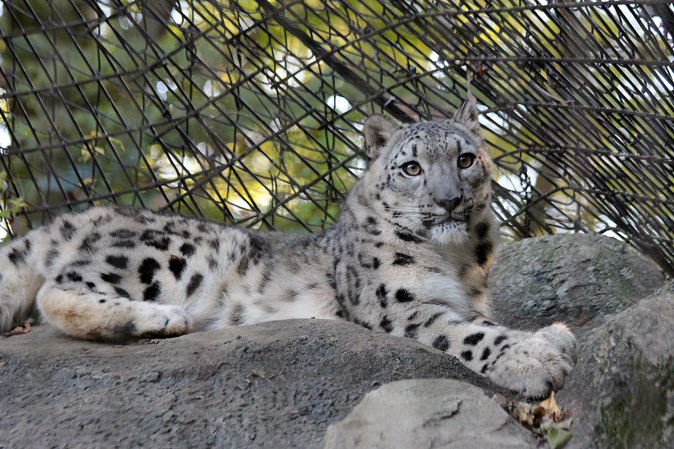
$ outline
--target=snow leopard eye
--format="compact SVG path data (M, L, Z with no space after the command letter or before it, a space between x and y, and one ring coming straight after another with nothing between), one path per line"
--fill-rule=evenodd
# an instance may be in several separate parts
M460 155L458 159L458 165L460 169L466 169L473 165L476 156L470 153L465 153L461 155Z
M421 172L421 166L415 161L410 161L401 166L403 167L402 168L405 173L410 176L418 176Z

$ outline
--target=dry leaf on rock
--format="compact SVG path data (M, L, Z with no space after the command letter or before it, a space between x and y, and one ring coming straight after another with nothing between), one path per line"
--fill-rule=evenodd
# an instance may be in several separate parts
M526 402L520 402L516 404L511 404L505 407L508 412L524 426L536 433L546 438L550 449L560 449L568 442L571 437L570 429L572 422L571 414L568 410L565 412L558 406L554 397L554 392L552 392L549 397L537 404L530 404Z

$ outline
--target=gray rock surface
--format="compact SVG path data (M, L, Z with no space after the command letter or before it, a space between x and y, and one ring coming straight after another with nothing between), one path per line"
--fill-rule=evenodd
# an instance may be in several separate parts
M559 403L565 408L574 408L580 412L576 416L568 449L591 449L654 448L671 449L674 444L674 294L664 294L643 300L637 305L616 316L591 332L581 349L579 359L564 388L557 396Z
M449 356L410 340L372 332L351 323L311 320L266 323L216 332L198 333L168 340L147 340L122 346L79 341L62 336L48 326L35 327L29 334L0 339L0 448L44 448L137 447L304 448L321 447L327 425L345 416L365 393L387 382L409 378L453 377L479 386L487 392L497 391L490 384Z
M582 339L590 330L605 322L607 318L626 309L660 288L664 280L663 274L654 263L629 246L614 239L599 235L575 234L571 235L553 235L526 239L501 245L492 264L489 283L496 321L511 327L527 329L536 329L550 324L555 321L563 321L570 325L576 335Z
M486 397L482 390L466 383L450 379L412 379L389 383L367 394L348 416L336 423L329 426L326 433L324 449L390 449L435 448L439 449L462 448L497 449L538 448L538 442L532 434L516 422L494 401Z

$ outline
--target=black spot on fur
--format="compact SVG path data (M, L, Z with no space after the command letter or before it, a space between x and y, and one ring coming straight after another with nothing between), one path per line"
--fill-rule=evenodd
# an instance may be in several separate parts
M298 292L293 290L289 290L285 295L281 297L281 300L287 302L294 302L298 295Z
M407 317L407 320L410 321L414 320L418 317L419 313L418 311L415 311Z
M118 287L114 287L115 292L120 296L125 298L130 299L130 295L129 294L125 289Z
M487 261L493 250L493 244L488 241L480 241L475 248L475 254L477 262L480 266L484 266L487 262Z
M392 321L387 317L389 316L384 316L380 323L380 327L386 332L388 333L392 332L393 328L393 326Z
M424 327L428 327L432 325L436 320L444 314L443 312L437 312L429 318L428 319L424 324Z
M100 304L106 303L106 299L101 299L100 298L99 303L102 303Z
M60 274L55 278L56 283L61 284L63 281L63 276L64 275Z
M326 274L327 282L328 280L328 285L334 290L336 290L336 281L333 274L329 272Z
M404 265L414 264L414 258L411 256L403 253L397 252L396 251L394 260L392 263L393 265L397 265L406 266Z
M85 284L89 289L90 290L95 291L96 289L96 284L92 282L86 282Z
M433 341L432 346L437 349L443 351L447 351L450 345L447 336L443 335L440 335Z
M479 333L472 334L464 338L464 339L463 343L469 345L477 345L484 337L484 333L482 332L477 332Z
M184 243L179 249L182 254L186 257L188 257L192 256L195 252L195 248L192 244L188 243Z
M423 242L423 239L420 238L409 232L405 231L396 231L395 233L398 238L402 240L407 242L418 243Z
M162 231L152 230L146 230L141 234L140 239L145 245L164 251L168 250L171 241L169 237L165 235Z
M402 303L406 302L410 302L414 300L415 298L413 294L407 290L402 288L397 290L395 296L397 301Z
M214 271L218 266L218 261L215 259L209 256L207 259L208 266L211 271Z
M169 260L169 269L173 274L176 280L179 280L186 266L186 261L184 258L173 256Z
M159 295L161 291L160 286L158 282L154 282L144 290L143 296L143 300L146 301L156 301L157 296Z
M121 277L119 274L115 273L105 273L100 276L102 280L111 284L117 284L121 281Z
M507 337L503 335L499 335L494 341L494 345L498 346L501 343L505 340L507 339Z
M486 362L482 367L480 371L480 373L484 374L486 373L488 368L488 364Z
M470 267L470 265L462 265L459 269L457 275L458 273L459 278L464 278L467 273Z
M270 281L271 281L272 275L271 267L267 265L263 271L261 277L261 279L260 283L258 287L258 292L262 293Z
M416 338L420 324L421 323L414 323L407 326L406 325L405 332L405 337L410 338Z
M203 276L202 275L197 273L192 276L189 282L187 287L186 292L187 297L191 296L199 287L201 284L203 280Z
M9 253L8 258L12 264L17 265L22 264L20 263L25 263L25 255L26 255L24 251L19 251L19 250L15 248Z
M249 234L249 242L250 246L249 251L249 256L253 264L257 264L265 253L264 249L265 245L265 241L259 235L255 234Z
M471 361L473 357L472 351L468 350L466 350L461 352L461 356L464 360L469 361Z
M125 256L120 256L110 255L106 257L106 263L107 263L112 266L119 269L126 269L128 265L128 258Z
M177 223L173 221L169 221L164 227L164 231L169 234L179 236L186 239L191 237L191 233L189 231L185 230L180 231L176 229Z
M487 359L491 353L491 351L489 347L485 347L482 354L480 358L481 361L487 360Z
M79 273L72 271L67 273L66 272L66 276L70 281L75 282L80 282L84 279L82 277Z
M60 228L61 235L64 241L70 241L75 233L76 229L74 225L65 219Z
M45 257L45 261L44 262L46 267L51 267L53 264L54 259L59 255L58 251L56 249L52 249L47 252L47 253Z
M246 253L241 259L237 267L237 272L240 276L244 276L246 273L248 269L249 265L249 257Z
M122 248L135 248L137 243L132 240L118 240L120 241L116 241L111 244L111 247Z
M360 300L361 280L358 272L353 266L349 265L346 268L346 275L347 295L349 300L351 304L356 305L360 304Z
M487 235L489 231L489 223L487 222L481 222L477 224L475 229L478 239L483 240Z
M136 232L128 230L129 229L118 229L118 230L111 232L110 235L111 237L119 239L131 239L135 237L136 237Z
M155 272L160 269L160 265L155 259L151 258L144 259L139 267L138 272L140 276L140 282L147 284L151 284L153 280Z
M232 309L229 320L230 325L235 326L242 324L244 308L241 304L235 304Z
M81 244L79 248L81 251L85 251L89 252L94 250L94 246L96 242L97 242L101 239L101 235L99 233L95 232L94 232L83 239Z
M366 222L365 227L366 232L372 235L376 236L381 235L382 231L379 229L378 224L375 218L370 216L366 218Z

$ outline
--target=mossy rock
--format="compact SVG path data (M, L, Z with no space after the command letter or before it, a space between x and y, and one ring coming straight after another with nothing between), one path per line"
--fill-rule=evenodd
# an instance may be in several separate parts
M672 448L671 442L674 437L674 302L674 294L663 294L643 301L613 318L592 332L581 347L578 362L557 399L565 409L574 409L578 411L572 431L573 436L568 448L624 449L631 448L658 449Z

